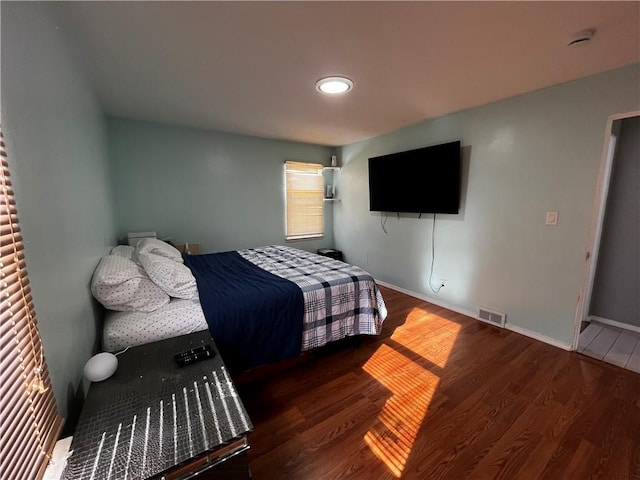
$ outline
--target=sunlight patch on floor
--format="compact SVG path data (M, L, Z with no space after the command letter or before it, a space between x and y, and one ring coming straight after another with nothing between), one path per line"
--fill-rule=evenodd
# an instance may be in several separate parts
M364 365L362 369L373 377L391 392L380 414L364 437L365 442L376 457L380 459L394 476L401 477L420 429L440 380L438 376L388 344L382 344ZM399 327L391 338L396 343L439 367L443 367L453 347L460 325L437 316L439 322L451 323L446 330L441 330L440 335L434 330L437 341L432 342L424 338L413 338L408 331ZM411 311L407 319L416 320L420 312ZM428 313L422 312L423 316Z
M460 324L419 308L414 308L407 316L405 324L394 332L390 338L399 344L403 347L408 349L441 368L445 367L461 326ZM416 322L424 322L428 321L432 329L429 337L420 336L418 337L412 334L410 325Z

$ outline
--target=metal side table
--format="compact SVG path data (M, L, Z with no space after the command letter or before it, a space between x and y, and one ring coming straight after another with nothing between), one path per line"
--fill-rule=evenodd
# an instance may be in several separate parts
M164 479L168 480L207 479L251 479L247 455L249 447L247 436L253 427L208 330L131 348L119 356L118 370L111 378L91 385L71 446L72 453L62 477L66 480L77 479ZM175 353L210 344L215 357L181 367L176 364Z

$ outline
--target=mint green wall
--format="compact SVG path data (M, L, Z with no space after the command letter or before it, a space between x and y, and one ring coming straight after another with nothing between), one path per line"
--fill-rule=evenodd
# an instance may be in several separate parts
M171 237L176 242L200 242L202 252L233 250L270 244L284 244L284 160L293 160L329 164L333 150L327 147L165 125L109 117L108 124L110 156L113 173L119 237L126 237L127 232L155 230L160 238ZM323 239L312 241L290 242L290 246L310 250L333 245L332 204L325 204L325 235Z
M583 278L584 264L606 123L609 115L640 108L640 69L636 65L560 85L433 120L342 148L340 154L343 165L339 184L342 202L333 209L336 246L344 251L347 260L368 269L376 278L466 311L476 312L479 305L506 312L509 324L569 345L573 339L576 302ZM432 221L425 215L421 220L408 214L397 220L393 214L386 222L387 235L380 228L380 214L369 212L367 158L374 156L448 141L462 138L465 167L462 207L459 215L439 215L436 224L436 259L433 279L447 278L446 286L436 296L428 287ZM545 226L545 211L559 211L559 223L556 227ZM429 179L425 178L425 189L429 189Z
M18 213L25 242L26 258L40 330L59 409L63 415L78 413L74 396L79 390L84 363L93 353L100 319L89 290L90 278L100 256L106 253L116 238L109 184L105 126L101 111L85 78L71 54L70 45L50 5L30 2L16 3L2 1L1 7L2 100L2 122L17 201Z

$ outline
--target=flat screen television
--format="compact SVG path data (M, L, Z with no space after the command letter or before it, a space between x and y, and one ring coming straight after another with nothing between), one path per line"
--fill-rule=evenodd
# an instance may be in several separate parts
M375 157L369 158L369 189L370 211L421 213L439 213L454 214L459 213L461 180L461 141L447 143Z

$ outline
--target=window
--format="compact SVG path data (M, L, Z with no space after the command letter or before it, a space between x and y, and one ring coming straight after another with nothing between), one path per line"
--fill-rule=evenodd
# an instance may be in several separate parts
M53 394L39 334L27 274L23 248L13 191L10 180L3 136L0 129L1 192L0 196L1 224L0 230L1 248L1 296L0 300L1 322L0 423L1 454L0 479L36 479L42 477L62 426L62 419L58 412Z
M323 198L324 192L324 179L322 173L322 165L318 164L295 162L285 162L286 212L286 239L290 240L321 237L324 232Z

